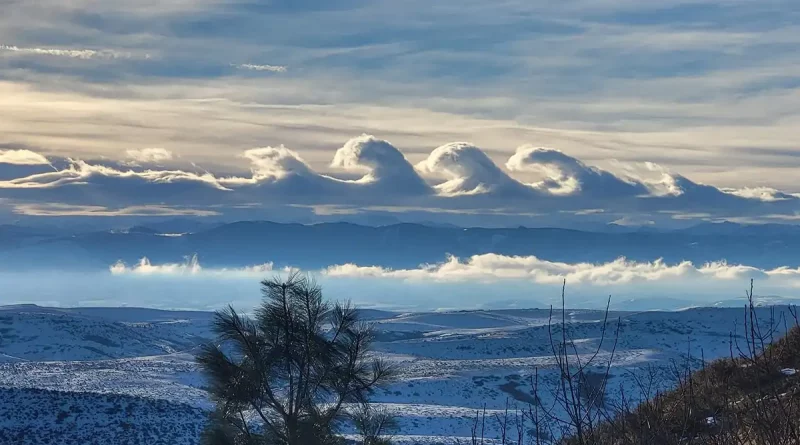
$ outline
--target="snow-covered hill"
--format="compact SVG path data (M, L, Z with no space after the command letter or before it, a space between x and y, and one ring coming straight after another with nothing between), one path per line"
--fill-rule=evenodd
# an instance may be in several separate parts
M209 313L194 313L203 315L188 319L183 312L174 313L173 317L165 319L157 317L162 311L127 309L104 312L100 310L43 308L31 305L0 307L0 361L27 361L94 360L157 355L189 350L208 338Z
M95 443L78 439L89 429L111 424L108 440L96 443L118 443L111 437L125 437L130 444L154 444L147 434L163 430L168 438L175 432L186 431L180 438L166 443L195 443L204 414L212 407L203 388L203 378L193 359L192 348L211 336L209 329L210 313L155 311L143 309L53 309L28 306L0 307L0 388L4 388L0 410L0 437L23 437L22 444ZM376 394L376 401L399 415L402 434L394 439L400 443L437 443L448 437L468 436L475 410L486 406L488 413L525 404L532 399L529 378L536 368L544 385L555 380L547 310L514 310L413 313L368 312L378 332L376 350L397 364L402 372L399 381ZM608 315L605 341L601 343L604 312L588 310L568 310L565 315L574 350L586 357L600 346L596 364L600 366L613 357L609 398L625 388L626 394L636 394L632 376L655 369L667 376L671 363L684 361L689 353L695 363L729 355L732 343L742 332L743 309L697 308L674 312L614 312ZM786 309L779 307L774 311L779 332L794 323ZM769 308L760 308L760 318L767 323L772 313ZM135 411L137 416L125 417L116 406ZM612 336L619 321L620 333L615 350ZM58 437L73 437L78 442L62 442ZM659 377L658 384L669 385L669 379ZM171 413L165 417L157 414L166 408ZM80 435L65 435L68 429ZM551 331L560 336L558 325ZM487 425L491 438L493 425Z
M162 445L197 445L207 414L201 409L163 399L150 399L114 394L99 394L76 392L68 392L21 388L0 388L0 444L84 445L135 444Z

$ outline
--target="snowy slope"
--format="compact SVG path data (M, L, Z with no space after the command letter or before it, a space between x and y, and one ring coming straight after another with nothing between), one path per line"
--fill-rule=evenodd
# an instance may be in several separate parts
M86 397L87 403L99 403L97 397L119 397L137 404L137 410L158 409L159 403L177 406L185 419L160 420L141 413L133 422L133 430L144 431L168 421L163 428L187 428L193 438L199 413L212 407L203 388L203 377L193 360L192 347L209 336L208 324L211 314L156 311L136 309L68 310L21 307L0 308L0 387L13 389L12 402L0 398L0 415L7 412L11 417L0 426L0 434L25 429L33 417L9 408L9 403L18 403L34 390L47 390L43 398L68 392L71 401ZM550 336L561 337L560 327L548 328L549 310L464 311L396 314L376 311L369 314L378 332L376 350L400 367L400 380L375 394L375 400L397 414L403 431L394 441L401 443L438 443L447 438L468 436L474 412L486 406L488 414L502 411L508 403L512 410L531 400L530 375L538 368L543 385L555 382ZM615 397L622 387L628 395L637 394L631 376L652 369L666 376L671 362L685 360L688 352L697 366L702 356L707 360L729 355L731 334L735 340L741 333L742 309L698 308L672 312L615 312L608 315L605 340L601 342L604 314L598 311L569 310L564 314L572 347L586 360L599 345L598 368L613 357L609 397ZM38 431L60 431L64 426L41 412L36 419ZM91 422L118 422L119 414L110 409L108 413L96 412ZM613 332L620 322L620 335L614 350ZM768 321L771 311L764 307L758 315ZM794 320L775 320L781 328ZM141 437L130 444L152 443ZM489 424L487 436L495 435L495 427ZM785 309L776 308L776 315L789 315ZM670 379L658 378L660 383L667 386ZM55 402L42 400L43 407Z
M208 318L197 320L177 318L171 320L143 321L121 321L111 318L86 314L79 310L63 310L24 305L0 308L0 357L0 361L21 360L43 361L60 360L89 360L156 355L191 349L208 337ZM126 310L117 310L123 314Z
M102 395L85 393L48 391L39 389L0 388L0 444L75 445L143 444L154 445L197 445L207 413L200 409L166 400L145 399L115 394Z

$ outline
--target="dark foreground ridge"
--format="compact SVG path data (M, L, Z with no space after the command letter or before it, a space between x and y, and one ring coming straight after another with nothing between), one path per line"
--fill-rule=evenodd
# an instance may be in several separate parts
M565 442L570 445L591 444L617 445L640 444L743 444L786 445L800 443L800 328L795 326L788 334L771 345L762 344L759 333L749 337L750 345L740 344L732 348L732 357L715 360L696 372L679 377L680 381L678 388L657 395L632 410L625 409L613 419L603 423L583 437L574 436Z

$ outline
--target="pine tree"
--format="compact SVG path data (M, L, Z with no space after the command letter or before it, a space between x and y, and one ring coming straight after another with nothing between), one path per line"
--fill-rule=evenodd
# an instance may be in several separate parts
M231 307L215 314L213 328L219 339L218 344L207 345L198 356L198 361L208 377L211 395L217 406L202 437L205 445L336 445L344 443L337 433L348 416L347 407L358 407L355 411L368 409L370 395L377 386L387 382L393 375L392 369L380 359L370 357L369 352L373 336L371 326L358 320L358 312L349 304L330 304L323 299L320 286L295 272L284 280L275 278L261 282L264 302L252 318L239 314Z

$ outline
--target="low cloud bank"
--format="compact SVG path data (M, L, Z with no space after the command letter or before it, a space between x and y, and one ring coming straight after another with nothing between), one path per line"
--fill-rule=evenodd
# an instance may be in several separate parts
M441 263L421 265L413 269L394 269L377 266L363 266L351 263L334 265L310 273L331 278L356 278L389 279L413 282L459 283L466 282L496 283L506 281L522 281L545 285L557 285L566 280L568 285L592 286L611 286L664 281L672 283L676 280L735 281L741 282L751 279L762 281L779 282L787 286L800 288L800 268L781 267L773 269L765 269L744 265L729 264L723 261L696 265L689 261L669 265L662 260L647 262L630 261L624 258L604 263L567 263L544 260L533 256L510 256L495 254L481 254L462 259L451 255ZM196 255L186 257L183 262L175 263L154 264L146 257L131 266L119 261L108 268L113 275L153 276L261 277L265 274L287 272L289 268L276 269L272 262L240 268L204 268Z
M352 300L360 305L405 310L430 310L443 307L461 309L507 306L504 302L514 302L508 307L547 307L558 302L562 281L566 280L572 307L601 307L610 294L615 304L637 299L638 308L673 309L696 305L710 305L720 301L738 301L751 278L756 280L759 297L800 298L800 268L783 267L768 269L717 262L699 265L688 262L669 264L662 261L636 262L622 258L606 263L562 263L543 260L533 256L510 256L486 254L462 259L450 257L441 263L423 265L413 269L392 269L376 266L341 264L307 272L322 284L330 298ZM195 255L181 262L156 264L145 258L132 266L119 262L109 267L110 273L99 279L111 289L123 282L126 289L148 288L148 294L163 292L164 285L175 300L191 299L200 294L206 305L222 305L229 301L245 301L254 304L258 301L257 283L266 277L289 273L290 268L277 268L271 263L239 268L203 267Z
M421 266L415 269L390 269L377 266L362 266L351 264L330 266L322 273L332 277L357 277L390 278L405 280L428 280L450 282L474 281L495 282L506 280L523 280L541 284L557 284L565 280L572 285L596 285L603 286L629 284L640 282L671 281L676 279L745 280L752 278L762 280L782 280L793 286L800 286L800 268L796 269L785 267L769 270L743 265L732 265L725 262L714 262L698 266L688 261L671 265L659 260L652 262L634 262L622 258L606 263L565 263L543 260L533 256L507 256L495 254L473 255L465 260L452 256L442 263Z
M567 279L568 306L576 308L601 308L611 294L613 307L624 310L675 309L691 306L713 305L723 300L725 306L739 306L750 278L755 278L757 296L774 303L800 297L800 269L783 267L768 270L748 266L717 263L698 265L687 262L668 264L661 261L634 262L623 259L600 264L551 262L530 256L520 257L486 254L462 259L451 257L442 262L411 269L391 269L375 266L341 264L307 272L323 286L327 299L349 300L360 306L404 311L415 310L498 308L543 308L560 304L561 281ZM115 263L104 271L75 273L41 270L19 273L0 273L0 288L6 290L4 304L29 303L66 306L94 305L202 309L216 309L229 304L249 310L260 302L259 281L272 276L285 274L290 270L267 263L242 268L204 267L196 256L176 262L155 263L145 258L133 264Z
M120 261L109 267L110 272L114 275L165 276L198 276L228 278L246 278L253 277L257 278L262 277L269 273L273 272L277 273L281 271L273 268L273 262L241 268L229 268L207 269L202 267L196 255L186 257L184 262L178 263L152 264L148 258L143 258L136 264L130 266Z

